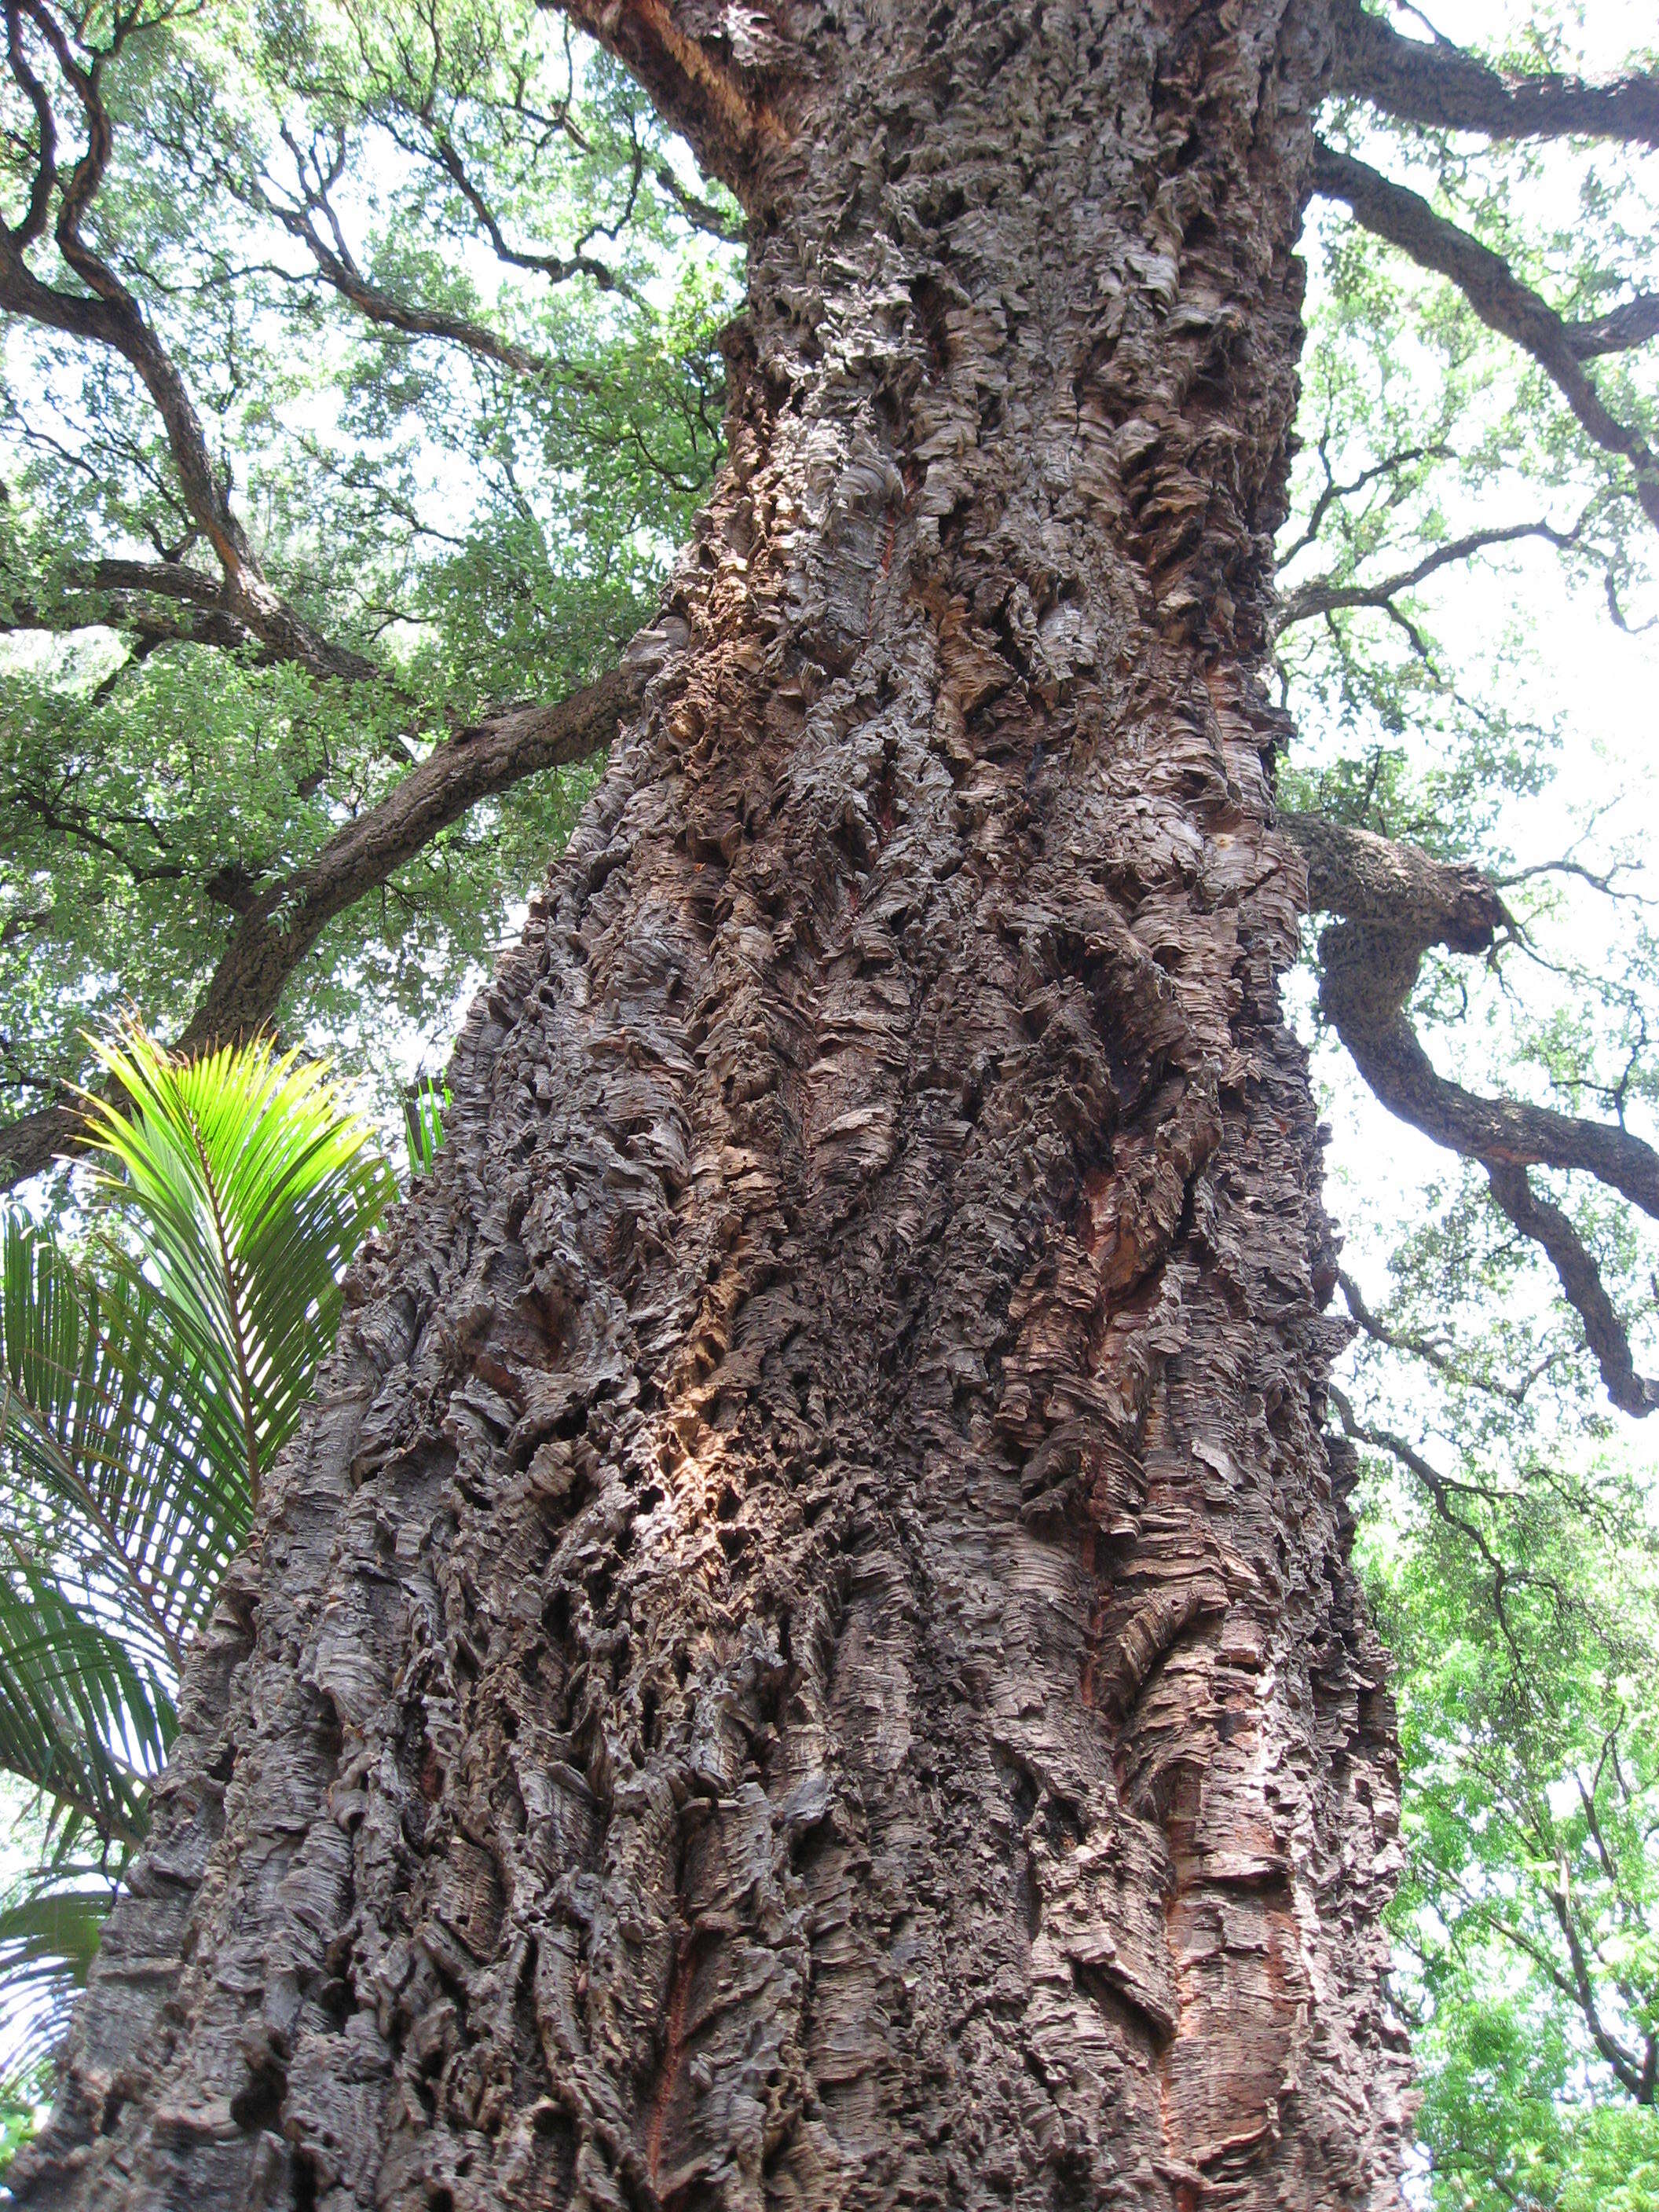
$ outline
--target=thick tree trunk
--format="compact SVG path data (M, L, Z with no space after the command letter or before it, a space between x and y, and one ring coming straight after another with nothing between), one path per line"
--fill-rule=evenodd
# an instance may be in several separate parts
M110 1931L29 2203L555 2208L1383 2207L1395 2203L1405 2073L1378 1992L1396 1805L1383 1669L1347 1564L1343 1461L1321 1432L1332 1261L1304 1060L1280 1019L1275 979L1294 952L1302 865L1271 820L1275 720L1257 692L1300 332L1295 240L1324 27L1270 0L859 5L801 9L793 106L745 110L752 311L732 338L731 462L654 635L641 716L458 1049L453 1141L360 1276L333 1369L200 1655L152 1846ZM622 48L665 15L644 3L603 19Z

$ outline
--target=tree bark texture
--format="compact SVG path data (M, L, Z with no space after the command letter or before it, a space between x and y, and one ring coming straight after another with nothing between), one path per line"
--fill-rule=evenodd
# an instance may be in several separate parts
M457 1050L452 1139L357 1274L336 1358L189 1675L185 1729L73 2037L57 2116L21 2185L29 2205L824 2211L872 2207L1393 2207L1407 2075L1379 1992L1397 1804L1385 1669L1347 1561L1346 1461L1322 1430L1334 1268L1305 1062L1279 1013L1306 872L1272 817L1276 720L1258 689L1299 347L1297 231L1328 27L1276 0L1190 9L1172 0L859 0L792 15L776 100L727 123L752 227L750 313L731 335L730 464L636 664L641 714ZM735 93L664 32L710 10L649 3L604 15L617 47L656 37L659 76Z

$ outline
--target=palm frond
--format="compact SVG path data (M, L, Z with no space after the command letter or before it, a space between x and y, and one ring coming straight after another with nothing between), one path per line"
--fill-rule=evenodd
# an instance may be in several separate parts
M169 1060L137 1030L106 1057L136 1109L131 1123L107 1112L99 1123L106 1147L129 1171L101 1177L98 1194L127 1231L130 1243L107 1246L102 1281L19 1213L0 1213L0 1766L22 1777L107 1848L130 1844L144 1829L146 1780L161 1764L176 1726L173 1698L184 1645L204 1618L248 1524L258 1478L289 1431L338 1318L337 1275L391 1194L392 1181L320 1072L276 1060L264 1045L189 1067Z
M444 1117L452 1102L448 1085L441 1078L427 1077L418 1079L404 1097L404 1133L409 1171L411 1177L429 1171L445 1138Z
M67 1820L90 1826L106 1848L132 1843L145 1829L145 1780L161 1765L176 1726L173 1693L182 1644L204 1612L246 1524L247 1504L234 1459L228 1480L203 1451L192 1362L169 1334L155 1297L142 1282L103 1289L70 1261L49 1235L11 1212L0 1219L0 1765L38 1788Z
M110 1229L84 1265L21 1214L0 1208L0 1766L33 1784L49 1808L46 1847L31 1893L0 1911L0 2138L23 2127L108 1905L72 1854L95 1841L104 1869L122 1862L148 1826L148 1788L176 1733L174 1696L184 1644L205 1616L250 1518L262 1475L293 1428L337 1323L343 1270L395 1192L395 1182L324 1072L260 1043L189 1065L169 1058L135 1026L100 1055L131 1112L90 1101L88 1115L106 1161L92 1194Z
M103 1285L69 1259L51 1235L9 1211L0 1218L0 1505L5 1527L21 1530L42 1508L52 1513L51 1549L60 1578L90 1617L116 1623L123 1644L158 1665L176 1669L185 1638L203 1616L218 1580L246 1529L249 1514L239 1425L205 1382L190 1345L173 1326L160 1294L133 1269Z
M396 1194L392 1177L323 1067L275 1053L264 1040L190 1063L173 1059L134 1026L98 1054L133 1109L130 1119L115 1106L93 1099L88 1115L100 1149L125 1171L102 1177L100 1195L125 1220L167 1304L170 1321L198 1362L220 1419L234 1414L250 1496L291 1430L339 1321L339 1279L354 1252Z
M75 1996L85 1984L112 1902L108 1885L88 1886L91 1869L71 1869L68 1887L59 1875L0 1910L0 2103L33 2103L32 2092L43 2093L51 2056L65 2031Z
M0 1766L34 1785L58 1808L93 1829L105 1845L125 1847L141 1839L148 1823L146 1783L163 1762L177 1727L171 1682L161 1670L133 1657L112 1629L83 1615L68 1598L37 1550L9 1528L0 1539Z

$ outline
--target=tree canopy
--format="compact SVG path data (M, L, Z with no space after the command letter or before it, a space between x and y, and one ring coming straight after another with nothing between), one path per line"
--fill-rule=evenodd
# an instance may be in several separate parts
M721 374L714 334L734 302L733 210L713 204L629 80L533 5L454 9L130 9L76 19L20 8L8 19L7 236L0 295L9 315L2 563L12 655L5 716L10 903L4 923L5 1091L27 1113L88 1073L82 1030L130 999L195 1042L220 1042L276 1017L298 1030L347 1030L371 1060L410 1028L446 1021L459 978L501 929L502 906L563 836L582 782L537 772L591 756L616 726L615 659L645 614L718 456ZM64 1133L54 1121L13 1139L33 1167Z
M1517 3L1473 46L1344 0L1308 216L1309 338L1274 665L1287 720L1279 793L1308 864L1313 915L1299 1003L1330 1091L1346 1261L1333 1288L1354 1341L1339 1399L1373 1597L1398 1658L1407 1789L1396 2002L1417 2032L1433 2188L1446 2206L1659 2204L1659 1740L1655 1493L1642 1423L1659 1401L1655 955L1639 731L1601 726L1652 684L1659 493L1659 276L1655 267L1659 90L1653 53L1584 51L1566 15ZM641 87L559 15L513 0L325 0L263 7L11 3L0 94L0 301L8 333L0 453L0 775L8 824L0 900L0 1147L19 1178L76 1140L65 1087L96 1075L87 1039L127 1003L191 1050L276 1025L385 1085L441 1046L459 998L564 834L631 695L627 654L720 458L721 332L741 306L741 213L656 119ZM1399 1151L1413 1187L1364 1166L1390 1116L1427 1141Z

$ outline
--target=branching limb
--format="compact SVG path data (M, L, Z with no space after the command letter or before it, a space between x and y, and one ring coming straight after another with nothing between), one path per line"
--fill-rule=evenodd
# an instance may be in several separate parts
M1659 901L1643 894L1620 888L1613 880L1615 876L1628 870L1629 863L1615 863L1604 871L1596 871L1569 856L1534 864L1491 878L1499 890L1546 875L1565 875L1583 882L1610 899L1644 906L1656 904Z
M1365 100L1398 118L1434 129L1474 131L1497 139L1574 136L1613 138L1644 146L1659 146L1659 81L1636 74L1607 84L1595 84L1553 72L1522 75L1504 74L1444 40L1408 40L1355 0L1337 0L1334 10L1338 34L1333 88Z
M1480 1527L1458 1510L1455 1496L1463 1487L1445 1479L1423 1454L1398 1433L1362 1423L1345 1393L1332 1385L1328 1394L1348 1438L1387 1453L1408 1471L1423 1488L1437 1518L1473 1547L1491 1575L1493 1610L1514 1662L1524 1665L1522 1648L1507 1611L1510 1586L1537 1584L1546 1589L1559 1604L1564 1595L1555 1581L1513 1567L1493 1548Z
M182 880L188 872L182 863L169 860L146 860L101 831L80 809L64 805L45 792L15 783L6 793L6 805L31 814L58 835L120 867L135 884Z
M1462 1891L1462 1915L1507 1941L1536 1966L1553 1987L1579 2010L1595 2045L1619 2081L1639 2103L1652 2103L1656 2059L1659 2056L1653 2035L1644 2033L1641 2057L1620 2042L1602 2021L1582 1941L1576 1937L1568 1943L1570 1973L1539 1940L1483 1895ZM1544 1894L1564 1934L1571 1906L1567 1896L1546 1885Z
M28 207L18 227L0 226L0 309L66 336L108 348L125 359L143 382L162 421L186 513L198 532L211 544L223 572L227 609L280 658L300 662L319 676L357 683L377 675L372 662L322 637L274 591L265 578L210 451L205 432L183 379L132 293L85 238L82 224L105 176L112 145L112 124L101 89L102 70L134 27L132 17L117 11L110 46L82 64L66 31L44 0L4 0L9 65L36 115L37 166ZM79 107L88 144L66 181L58 171L51 101L27 58L27 33L31 27L52 54L64 87ZM65 291L44 283L28 266L27 251L38 237L39 208L56 195L54 234L59 253L86 292Z
M1545 1886L1544 1892L1557 1921L1571 1960L1573 1990L1597 2049L1621 2083L1639 2102L1653 2102L1656 2045L1651 2034L1644 2038L1645 2052L1640 2059L1602 2021L1595 1996L1594 1980L1583 1938L1572 1912L1564 1861L1559 1884Z
M451 343L526 378L552 380L559 372L550 358L520 345L468 318L400 301L367 279L351 259L331 250L303 216L273 209L290 234L299 238L313 257L319 273L344 302L373 324L411 336Z
M1659 1382L1637 1373L1627 1335L1601 1281L1599 1270L1565 1212L1533 1191L1524 1165L1487 1164L1491 1187L1499 1207L1522 1234L1540 1245L1549 1257L1569 1300L1577 1312L1610 1399L1624 1411L1639 1418L1659 1406Z
M185 1053L198 1054L248 1037L270 1024L288 979L332 919L373 890L484 797L499 794L545 768L581 761L609 744L629 704L631 682L620 668L552 707L529 703L501 708L438 746L375 806L342 826L306 867L251 896L233 896L222 883L217 894L240 915L178 1046ZM9 1188L81 1149L82 1115L67 1101L35 1111L0 1127L0 1188Z
M680 180L666 161L656 163L653 172L659 188L673 201L690 226L726 243L740 246L746 239L746 227L739 218L728 218L716 205L688 189Z
M1530 354L1553 381L1586 433L1599 447L1627 460L1634 473L1638 499L1650 520L1659 528L1659 461L1638 430L1613 416L1584 369L1572 328L1533 290L1516 277L1503 258L1437 213L1425 199L1355 159L1319 142L1312 167L1315 191L1345 203L1363 226L1393 244L1420 265L1443 276L1456 285L1484 322ZM1607 319L1584 327L1590 335L1589 351L1603 350L1594 341Z
M1589 321L1567 324L1568 342L1581 360L1629 349L1659 337L1659 294L1642 294L1604 315Z
M1325 481L1313 505L1305 526L1295 541L1282 549L1278 558L1282 568L1316 541L1327 515L1334 505L1352 498L1382 479L1399 476L1427 459L1446 459L1451 449L1440 441L1401 450L1370 465L1348 482L1338 481L1330 465L1328 438L1322 437L1316 448Z
M1282 601L1277 634L1298 623L1342 611L1365 608L1389 612L1401 594L1418 587L1437 571L1496 547L1538 538L1564 550L1577 541L1583 522L1565 532L1541 520L1473 532L1434 548L1409 568L1371 584L1339 583L1328 578L1315 580L1291 591Z
M308 252L319 273L344 302L372 323L410 335L451 343L524 377L548 381L562 379L565 374L551 358L514 342L468 317L399 300L367 276L352 253L329 195L343 169L343 144L326 170L314 155L311 160L285 125L281 132L295 163L298 196L290 201L264 187L257 188L257 203ZM613 273L596 263L506 254L507 258L560 282L581 268L605 289L619 289ZM505 244L489 216L491 241L501 253Z
M1438 1075L1405 1012L1425 952L1435 944L1467 954L1487 949L1510 921L1496 889L1478 870L1436 861L1416 848L1310 816L1291 814L1283 823L1308 861L1310 906L1338 917L1322 934L1320 1005L1380 1103L1427 1135L1487 1169L1497 1202L1522 1232L1544 1249L1581 1322L1613 1403L1638 1418L1659 1405L1659 1387L1638 1375L1627 1339L1592 1259L1563 1212L1532 1193L1525 1171L1530 1164L1586 1172L1659 1220L1659 1153L1624 1128L1510 1099L1482 1097Z
M1364 1334L1375 1342L1419 1358L1454 1382L1468 1385L1472 1382L1516 1405L1523 1404L1532 1382L1547 1369L1548 1360L1532 1369L1518 1384L1471 1376L1442 1341L1391 1328L1370 1310L1353 1279L1345 1271L1339 1271L1338 1282L1351 1315Z
M17 599L0 606L0 632L31 631L66 636L94 627L109 627L129 640L135 656L146 656L163 645L177 643L201 644L231 652L257 646L252 634L229 615L219 611L159 609L130 595L112 592L90 602L72 599L45 609L31 600ZM272 659L268 649L258 646L253 658L262 664Z
M65 596L44 605L24 597L0 602L0 631L33 631L67 635L93 627L107 627L130 638L137 653L144 655L167 643L193 643L227 651L252 650L258 665L289 657L264 643L233 611L225 581L178 560L155 562L111 558L69 564L58 576Z
M633 286L607 264L580 248L567 257L514 246L507 239L501 222L463 161L457 148L446 134L434 131L432 142L439 163L471 210L497 258L507 265L544 276L552 284L562 284L578 274L586 276L600 290L618 292L639 304L640 296Z
M1325 969L1321 1002L1382 1103L1437 1141L1492 1169L1538 1165L1589 1174L1659 1219L1659 1157L1641 1139L1618 1127L1510 1099L1481 1097L1437 1075L1403 1012L1385 1024L1373 1018L1399 971L1389 959L1387 977L1375 943L1339 924L1321 939Z

